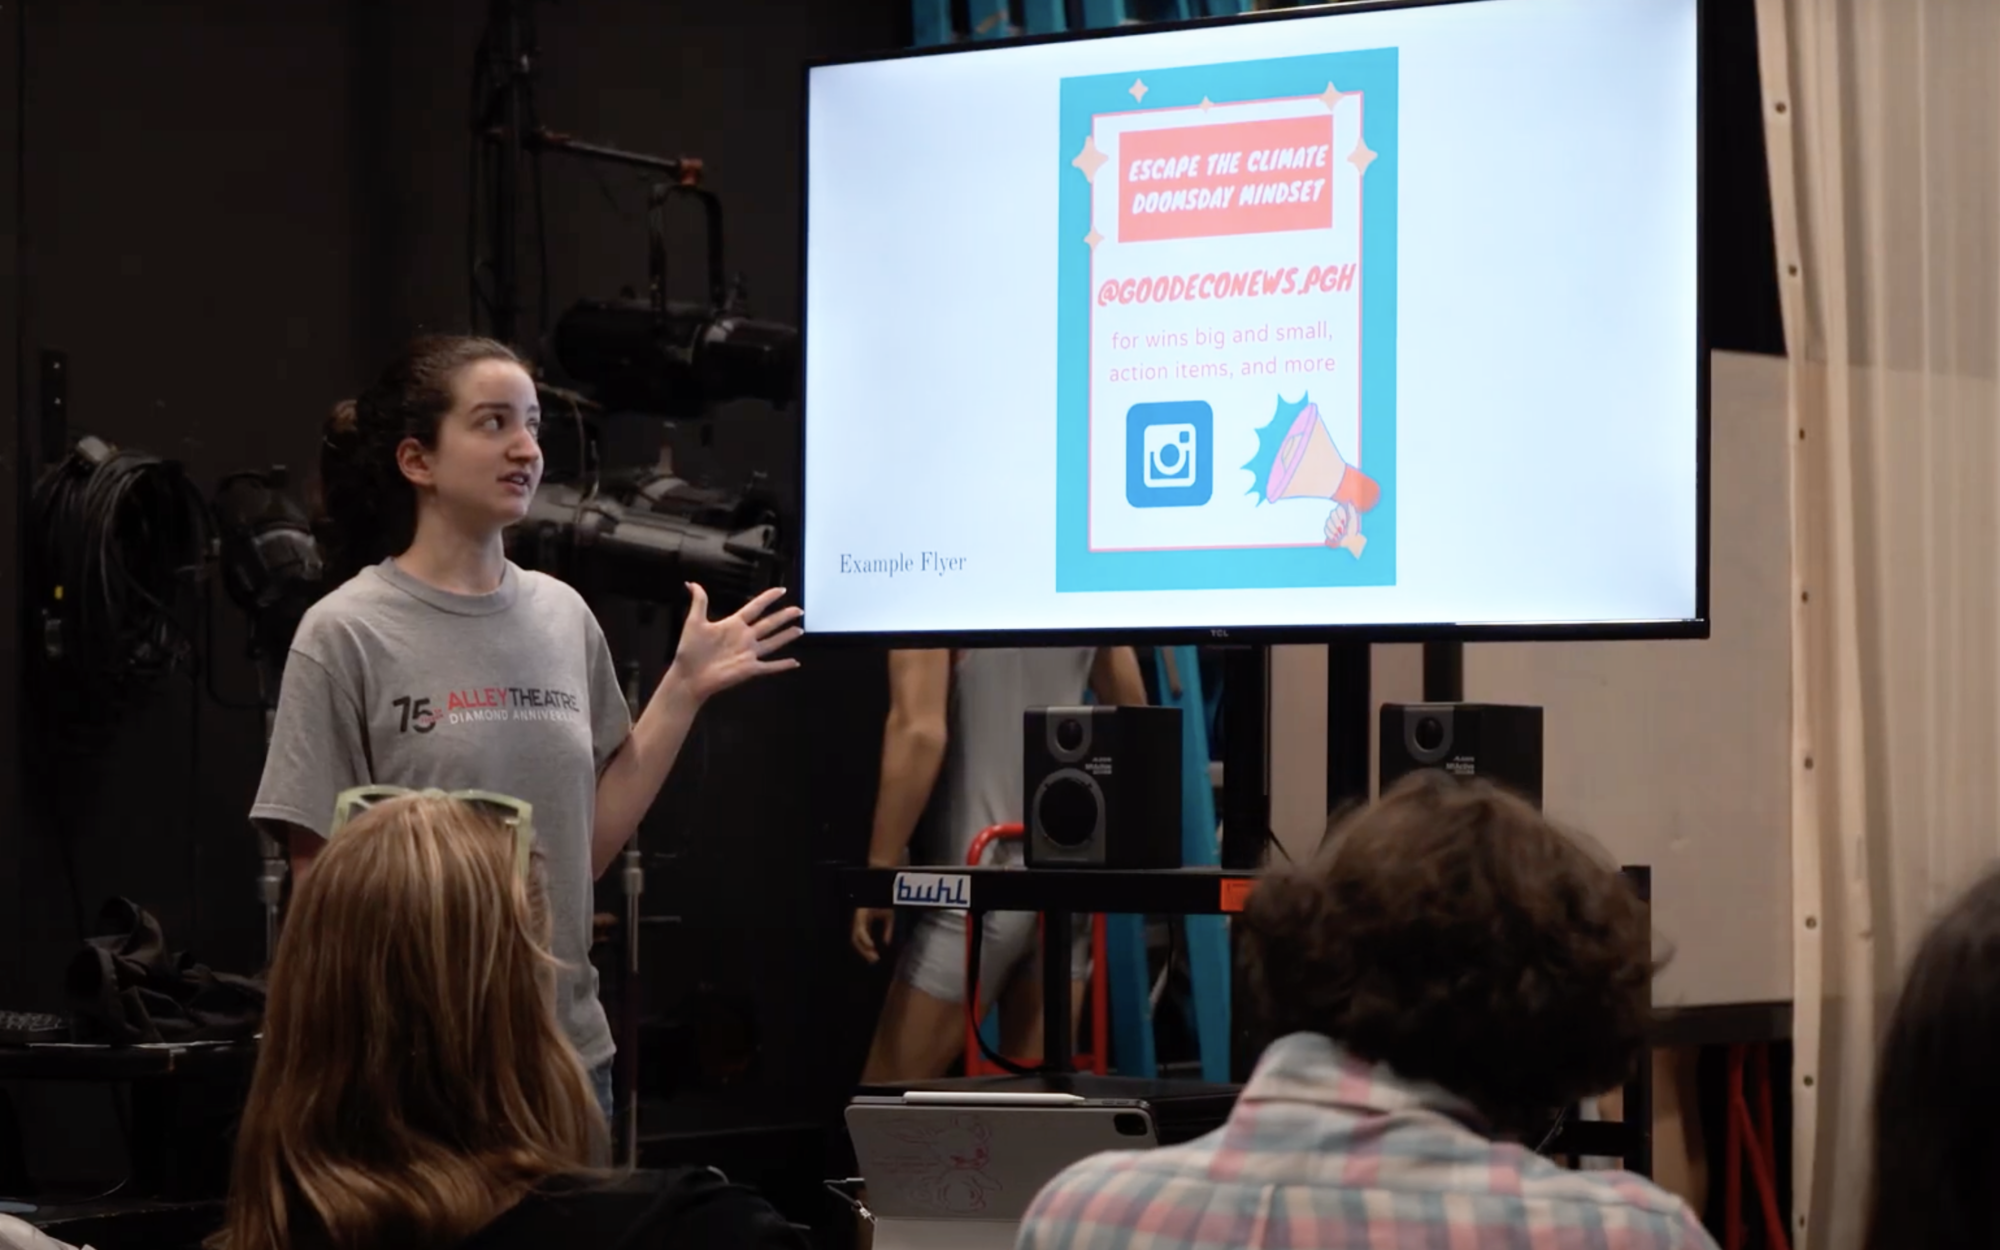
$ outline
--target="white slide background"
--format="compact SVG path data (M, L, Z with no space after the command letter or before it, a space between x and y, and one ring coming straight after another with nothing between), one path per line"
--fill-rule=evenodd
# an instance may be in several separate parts
M1790 739L1790 541L1786 364L1778 358L1717 352L1713 359L1716 550L1713 635L1708 641L1470 645L1465 656L1466 694L1472 700L1545 707L1545 800L1551 815L1588 831L1621 861L1653 868L1655 931L1675 957L1656 985L1656 1004L1674 1007L1791 1000ZM1271 691L1271 792L1273 830L1293 856L1309 855L1325 826L1326 649L1300 646L1273 648ZM1374 647L1373 703L1421 701L1421 656L1415 646Z
M1679 620L1695 612L1696 303L1694 0L1478 0L1474 2L828 67L813 70L809 132L804 599L813 633L1201 626ZM1397 584L1387 587L1056 594L1054 523L1058 193L1060 81L1067 76L1393 46L1398 49ZM840 558L921 560L926 551L964 560L952 574L842 575Z

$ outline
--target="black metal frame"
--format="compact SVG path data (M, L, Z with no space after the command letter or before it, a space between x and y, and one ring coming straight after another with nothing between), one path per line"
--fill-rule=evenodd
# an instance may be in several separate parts
M1044 950L1064 951L1072 944L1072 915L1099 913L1173 914L1213 914L1225 912L1225 883L1254 881L1256 870L1216 869L1139 870L968 867L905 869L827 865L845 905L852 908L894 906L894 881L904 870L969 877L971 900L978 912L1025 911L1042 915ZM1043 1065L1066 1071L1073 1055L1069 984L1071 970L1067 959L1043 959L1044 1021Z
M1622 1119L1614 1122L1579 1120L1571 1110L1541 1149L1550 1155L1619 1157L1627 1170L1649 1177L1652 1170L1653 1083L1650 1050L1623 1087ZM1423 647L1423 698L1426 703L1460 702L1465 699L1463 645L1457 642L1436 642ZM1651 867L1640 866L1623 869L1649 908L1651 903Z
M1687 620L1566 624L1506 624L1438 623L1283 626L1183 626L1153 629L976 630L919 632L824 632L812 630L802 575L790 583L800 605L808 609L805 644L815 647L994 647L999 646L1237 644L1480 641L1700 640L1710 636L1710 372L1706 318L1700 303L1706 235L1702 196L1705 177L1702 144L1706 107L1700 73L1700 41L1709 0L1696 0L1696 164L1694 189L1696 237L1696 614ZM809 557L804 522L809 484L805 476L809 403L805 391L812 337L805 311L809 303L810 129L813 70L835 66L935 56L978 55L1027 46L1139 34L1129 26L890 50L878 53L814 59L802 66L799 161L801 207L799 228L800 384L798 412L799 517L794 573L801 574ZM1452 4L1499 3L1505 0L1336 0L1326 4L1189 20L1147 29L1180 31Z
M1235 910L1225 895L1230 883L1255 881L1256 870L1220 869L1135 870L970 867L917 869L878 868L826 864L845 905L854 908L894 906L894 881L906 870L969 878L968 914L975 916L998 911L1026 911L1040 914L1044 951L1065 951L1071 945L1074 915L1095 913L1216 914ZM1652 1074L1649 1054L1624 1086L1623 1120L1615 1122L1584 1122L1569 1116L1542 1149L1549 1154L1617 1156L1629 1171L1649 1176L1652 1163ZM1069 960L1043 958L1044 1033L1043 1066L1056 1072L1069 1071L1073 1061ZM1640 865L1623 869L1641 896L1650 903L1651 868Z

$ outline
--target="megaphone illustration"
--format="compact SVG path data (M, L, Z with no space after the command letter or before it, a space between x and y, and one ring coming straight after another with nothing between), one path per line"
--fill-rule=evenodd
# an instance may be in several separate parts
M1268 500L1295 498L1329 499L1352 506L1359 513L1372 509L1379 500L1380 486L1376 481L1344 461L1320 418L1317 404L1308 404L1300 413L1282 441L1263 493Z

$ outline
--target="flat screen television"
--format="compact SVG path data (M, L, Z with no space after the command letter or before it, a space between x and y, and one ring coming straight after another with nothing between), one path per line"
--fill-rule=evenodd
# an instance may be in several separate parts
M803 487L798 586L811 638L916 646L1191 640L1705 637L1707 626L1707 358L1700 320L1698 0L1453 0L1340 6L928 50L809 67L805 100Z

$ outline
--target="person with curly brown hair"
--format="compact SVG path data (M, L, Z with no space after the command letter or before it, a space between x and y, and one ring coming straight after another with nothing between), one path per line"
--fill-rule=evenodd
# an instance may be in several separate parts
M1486 784L1431 772L1408 778L1368 809L1336 821L1316 858L1263 876L1239 921L1246 988L1271 1042L1223 1129L1183 1146L1093 1156L1062 1173L1038 1195L1020 1229L1022 1250L1194 1250L1258 1246L1574 1250L1712 1250L1714 1244L1682 1201L1629 1173L1567 1171L1530 1148L1562 1108L1620 1085L1643 1055L1655 965L1647 907L1624 880L1526 802Z

